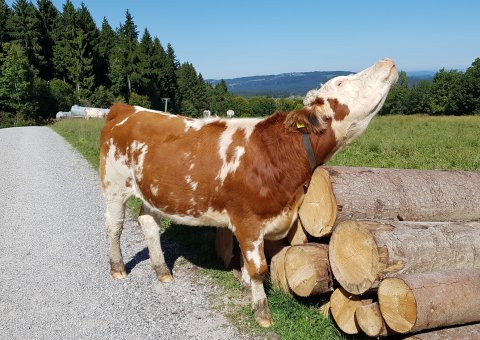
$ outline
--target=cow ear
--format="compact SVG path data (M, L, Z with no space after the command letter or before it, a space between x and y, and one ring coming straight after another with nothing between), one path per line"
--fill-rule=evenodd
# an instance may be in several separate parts
M327 125L325 121L323 120L324 116L321 111L323 110L323 105L314 105L312 106L307 106L299 110L295 110L288 113L284 122L285 127L291 132L298 131L305 133L320 133L326 129Z

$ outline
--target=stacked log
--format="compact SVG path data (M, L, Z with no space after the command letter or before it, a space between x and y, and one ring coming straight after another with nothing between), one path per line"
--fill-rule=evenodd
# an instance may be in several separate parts
M461 171L378 169L374 168L350 167L323 167L317 169L313 175L302 205L299 209L299 216L305 230L311 235L317 237L329 235L335 225L344 220L371 219L439 222L446 221L472 221L480 219L480 173Z
M321 167L315 171L302 204L299 208L298 216L283 244L265 246L272 257L270 268L272 284L288 294L303 297L331 294L330 301L321 308L322 314L329 311L340 329L349 335L363 332L369 336L378 337L392 334L417 332L422 330L480 321L480 300L475 296L480 284L480 197L480 173L456 171L433 171L332 167ZM480 325L456 327L457 334L474 335L480 334Z
M405 275L401 275L383 280L378 290L380 308L386 322L391 329L400 333L408 333L426 329L475 322L480 320L480 299L478 295L480 288L480 269L466 269L461 270L454 270Z

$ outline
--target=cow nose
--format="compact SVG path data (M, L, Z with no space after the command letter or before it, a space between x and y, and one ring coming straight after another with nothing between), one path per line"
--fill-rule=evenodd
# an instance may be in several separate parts
M390 66L394 66L395 65L393 60L389 58L385 58L379 61L382 63L384 63L388 65L389 64Z

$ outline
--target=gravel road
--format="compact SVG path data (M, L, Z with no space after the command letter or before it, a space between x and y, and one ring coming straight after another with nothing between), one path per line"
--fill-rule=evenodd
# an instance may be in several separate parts
M104 204L97 173L70 145L48 127L25 127L21 128L0 129L0 335L1 339L232 339L245 338L217 311L211 310L207 297L212 291L211 285L195 281L199 279L185 268L189 265L176 265L174 272L175 280L168 284L158 284L146 255L144 239L136 223L127 220L122 238L124 259L131 272L126 280L117 281L110 278L107 254L108 243L104 231Z

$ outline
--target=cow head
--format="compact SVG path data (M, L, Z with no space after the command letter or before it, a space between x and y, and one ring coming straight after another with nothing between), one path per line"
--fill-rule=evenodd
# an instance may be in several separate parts
M394 62L390 59L382 59L372 66L356 74L337 77L330 80L319 89L309 91L304 99L304 109L293 111L288 114L285 123L288 129L303 128L309 133L319 133L330 125L334 133L337 144L336 151L351 142L363 132L372 118L381 108L391 87L399 79Z

